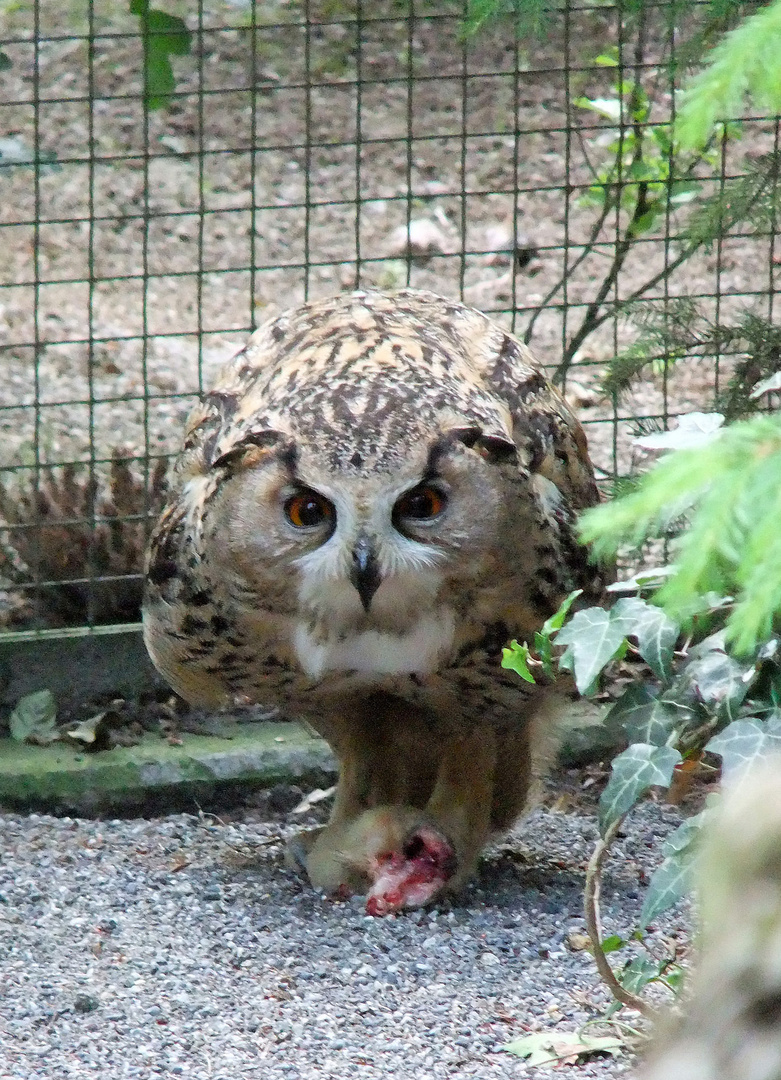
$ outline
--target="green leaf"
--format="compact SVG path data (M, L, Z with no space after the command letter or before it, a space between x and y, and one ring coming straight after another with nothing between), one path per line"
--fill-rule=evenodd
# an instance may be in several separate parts
M515 671L521 678L530 683L535 683L535 679L528 666L530 651L526 644L520 644L514 639L508 647L503 648L501 666L506 669Z
M687 184L685 185L673 185L670 194L670 202L673 207L678 207L687 205L695 201L699 197L701 190L701 184Z
M623 114L623 109L621 100L617 98L609 99L602 98L596 99L590 99L586 97L579 97L574 99L573 104L586 110L594 112L614 122L620 122Z
M680 966L676 965L664 972L664 980L670 989L674 991L677 997L679 997L684 985L685 979L685 972Z
M658 202L654 202L647 212L634 219L631 225L631 235L637 236L649 231L653 226L659 215L662 206Z
M176 83L172 65L168 56L164 50L157 47L150 46L147 50L145 69L145 99L149 109L154 110L165 107L175 89Z
M723 649L723 633L707 639L691 650L691 657L682 674L680 682L683 687L688 687L695 698L701 701L722 720L734 720L740 707L748 692L755 669L753 665L740 664Z
M8 70L12 68L13 64L9 56L4 51L0 50L0 71L4 71Z
M170 57L176 55L188 55L191 49L192 36L181 18L150 8L148 0L130 0L130 11L139 17L141 28L144 52L145 101L148 108L153 110L167 106L176 85L175 77Z
M11 738L17 741L45 745L59 739L59 734L56 729L56 704L53 694L47 689L24 696L18 703L9 720Z
M653 874L649 883L639 921L640 928L645 930L652 921L683 898L689 891L691 871L697 851L697 844L702 826L709 816L707 810L682 823L667 839L662 848L665 857Z
M692 148L704 147L718 121L736 118L742 113L746 95L753 99L753 106L758 113L768 112L774 114L781 112L781 0L776 0L740 22L736 28L725 35L711 53L707 67L694 78L685 92L676 123L676 135L682 145Z
M637 682L630 685L608 710L603 719L603 727L623 736L625 742L648 742L660 745L656 738L649 739L637 738L634 731L643 729L646 724L649 711L657 702L658 693L645 683ZM667 741L665 736L663 742Z
M170 15L164 12L147 8L147 24L153 36L166 38L166 51L172 55L188 55L191 49L191 41L192 37L183 20L179 17Z
M640 955L632 960L617 977L622 986L629 992L638 995L649 983L658 979L666 966L666 962L657 961L646 955Z
M644 158L637 161L633 161L625 171L625 179L639 182L656 180L659 176L659 171L646 159Z
M585 512L580 519L580 538L591 545L596 558L608 557L624 544L638 546L648 537L661 535L673 524L686 517L687 527L676 540L677 573L666 582L653 599L672 618L689 626L695 615L710 605L709 596L736 598L727 621L727 637L735 654L747 656L772 635L775 619L781 615L781 418L766 414L725 427L709 444L668 454L640 482L635 492Z
M739 720L730 724L706 744L705 750L722 756L722 773L725 780L730 781L754 765L759 763L771 753L781 751L781 719L774 717L765 722L755 719Z
M617 581L607 586L607 591L611 593L634 592L645 589L656 589L670 576L675 573L675 567L671 565L666 565L661 567L650 568L639 571L630 578Z
M542 628L542 634L549 636L555 632L560 630L572 605L577 598L582 594L583 590L579 589L573 591L568 595L554 614L545 621Z
M475 0L467 0L464 13L465 17L462 24L462 36L467 37L480 31L483 26L501 18L513 20L512 31L519 40L530 37L538 37L545 28L546 19L550 14L550 9L540 0Z
M618 935L610 935L601 942L602 950L606 955L619 950L626 946L627 941Z
M627 633L632 629L629 621L617 612L618 605L610 611L594 607L584 609L576 613L566 626L560 631L556 640L557 644L568 646L559 661L561 667L573 672L579 693L585 694L608 663L617 656L624 645Z
M647 130L655 142L660 153L665 157L669 155L673 148L673 143L670 134L670 127L666 125L655 125Z
M614 759L610 779L600 799L599 808L600 831L603 837L612 825L617 821L653 786L669 787L675 766L682 761L681 754L673 747L639 743L631 745L628 749Z
M659 608L635 597L620 599L615 606L618 616L627 619L632 627L630 636L636 638L639 653L659 679L666 680L671 676L671 666L674 649L680 634L680 627Z
M609 731L622 734L626 744L647 743L660 746L670 743L675 732L684 725L691 712L677 704L659 698L657 692L644 683L631 684L605 715L603 725Z

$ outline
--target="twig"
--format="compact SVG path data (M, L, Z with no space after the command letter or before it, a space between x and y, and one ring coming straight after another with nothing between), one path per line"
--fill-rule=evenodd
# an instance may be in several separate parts
M624 820L623 816L610 826L604 838L599 838L588 864L584 894L584 911L587 930L591 943L593 955L600 975L615 999L622 1004L634 1009L650 1020L655 1021L658 1016L657 1010L650 1006L641 998L623 987L617 978L602 947L599 904L603 863Z
M553 298L562 288L566 279L570 276L593 251L599 236L610 212L613 208L614 204L606 190L605 201L599 215L590 232L588 239L584 244L580 254L567 268L566 275L562 275L543 298L530 320L524 335L524 343L528 345L532 340L534 326L538 318Z
M585 339L615 313L625 309L644 296L661 281L670 275L699 249L712 241L713 237L708 235L693 240L673 259L620 302L612 305L600 312L600 308L620 270L632 245L632 225L640 217L637 204L623 238L616 247L616 252L610 268L594 301L589 304L580 327L568 344L561 363L554 374L554 381L561 382L567 374L577 350ZM764 190L765 184L758 189L750 203L725 223L721 230L723 235L741 219L747 219L753 206L758 202ZM687 171L691 172L702 156Z

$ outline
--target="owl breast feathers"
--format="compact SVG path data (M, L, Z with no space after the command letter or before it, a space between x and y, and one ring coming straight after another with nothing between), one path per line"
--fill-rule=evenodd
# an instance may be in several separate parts
M394 294L363 292L304 305L266 323L249 340L189 420L168 506L154 532L148 557L144 620L147 645L156 664L177 691L192 702L216 706L260 700L306 718L333 744L345 772L353 771L346 822L383 806L400 807L393 829L411 808L429 806L452 747L484 741L521 740L526 746L544 694L535 688L519 689L517 677L500 667L501 648L511 637L529 638L573 588L598 595L603 580L573 536L576 514L598 499L583 432L526 347L481 313L431 294L406 289ZM489 827L508 816L491 782ZM427 822L452 850L452 834L430 813ZM360 839L364 863L372 842ZM313 879L314 854L303 857Z

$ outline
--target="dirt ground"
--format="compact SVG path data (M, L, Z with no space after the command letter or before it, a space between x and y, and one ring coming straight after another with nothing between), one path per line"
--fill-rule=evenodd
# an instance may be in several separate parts
M91 51L82 4L40 5L39 49L35 49L32 5L0 3L0 32L11 67L0 73L0 166L0 231L3 247L0 317L5 372L0 395L0 471L70 461L105 461L116 448L139 457L172 453L193 397L258 322L291 304L363 285L391 288L409 284L465 299L522 332L562 275L565 283L535 321L532 348L554 368L603 278L615 245L616 221L608 222L590 256L571 272L596 218L582 195L613 136L598 117L571 104L578 95L609 96L613 69L593 66L593 58L617 39L611 8L574 13L568 46L557 24L541 42L516 48L508 25L496 24L465 46L454 4L429 4L415 21L398 18L399 4L374 5L371 18L356 23L349 2L312 4L316 24L301 26L299 4L257 4L255 30L247 4L205 3L201 28L189 5L179 5L194 33L191 55L173 57L177 94L169 108L145 115L141 102L143 58L137 20L119 3L96 4ZM606 474L627 468L632 454L627 418L710 407L714 370L703 364L687 364L673 378L644 382L615 409L596 390L603 365L635 333L630 323L608 321L580 348L568 391L588 429L595 465ZM769 240L740 237L689 261L667 284L668 294L714 297L723 319L759 301L768 288ZM634 245L612 298L627 297L664 266L664 229ZM760 125L728 153L724 166L732 173L769 145L770 134ZM36 175L22 160L37 142L50 163ZM650 91L664 83L664 69L649 67L644 77ZM661 117L670 107L669 93L655 93Z

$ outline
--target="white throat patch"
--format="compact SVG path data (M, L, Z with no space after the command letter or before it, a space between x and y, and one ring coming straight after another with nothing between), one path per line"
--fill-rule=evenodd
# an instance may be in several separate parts
M437 669L441 660L451 649L454 635L455 620L453 612L448 606L441 606L429 613L422 615L412 629L400 634L371 630L360 631L344 638L338 636L317 642L303 622L297 623L294 634L294 645L298 660L303 670L310 678L317 679L330 671L383 675L398 674L428 674Z

